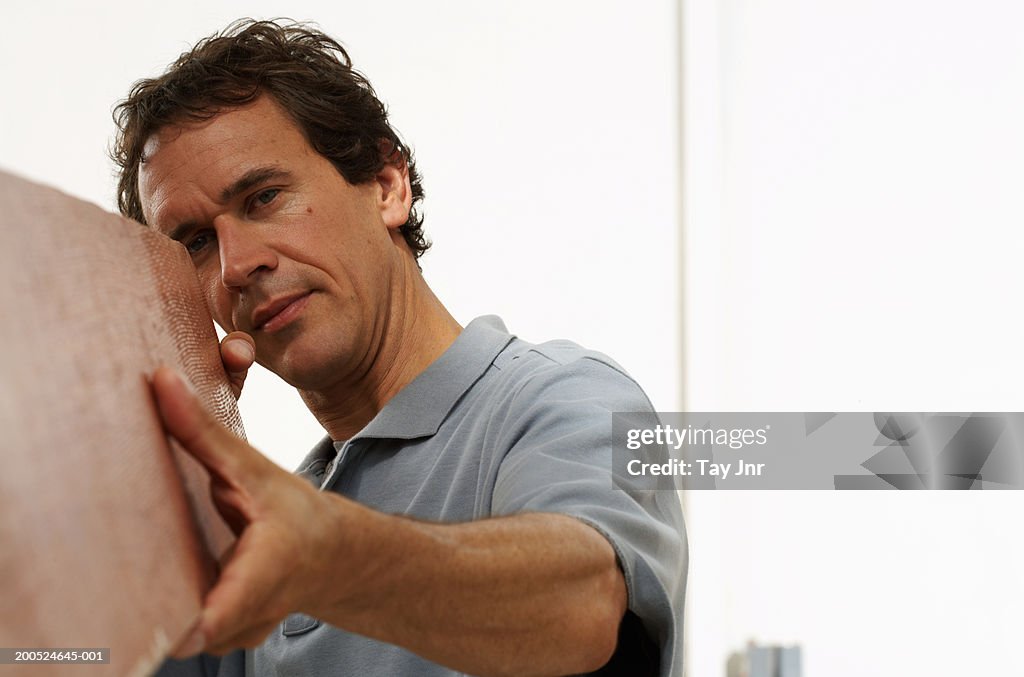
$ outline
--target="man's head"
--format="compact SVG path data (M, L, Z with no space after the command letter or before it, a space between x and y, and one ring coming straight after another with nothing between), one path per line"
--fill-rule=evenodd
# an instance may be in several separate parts
M408 153L388 126L383 109L364 79L333 55L338 45L324 36L298 28L251 22L200 44L159 79L140 83L120 109L121 210L182 243L190 253L213 317L226 331L241 330L255 338L257 360L303 392L333 388L332 379L359 379L371 364L378 364L388 339L429 293L416 268L415 257L424 247L412 206L421 194Z
M192 50L181 55L162 77L137 81L128 98L116 107L114 116L118 131L112 155L119 168L118 207L124 215L146 224L138 187L140 164L145 161L144 146L152 135L164 127L208 119L223 110L244 106L263 95L270 95L300 129L313 149L328 159L350 184L369 182L386 162L406 164L412 189L412 208L400 231L416 259L430 247L422 232L422 218L416 208L424 193L411 150L405 146L388 121L387 112L364 76L352 69L350 59L339 43L322 33L297 24L279 25L274 22L243 20L198 43Z

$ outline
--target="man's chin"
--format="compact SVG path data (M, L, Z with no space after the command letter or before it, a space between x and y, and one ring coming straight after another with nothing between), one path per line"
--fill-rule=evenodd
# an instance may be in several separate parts
M337 380L339 370L334 360L324 355L318 355L309 351L288 350L282 355L261 364L269 370L274 373L291 386L305 391L323 390L329 387L332 382Z

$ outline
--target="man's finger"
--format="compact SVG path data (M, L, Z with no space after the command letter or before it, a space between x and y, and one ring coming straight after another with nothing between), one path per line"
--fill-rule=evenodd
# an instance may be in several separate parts
M180 660L193 656L200 653L205 649L206 645L205 637L198 626L193 628L190 632L171 653L171 657Z
M263 643L269 634L280 624L281 620L273 620L248 627L238 634L218 640L208 641L206 635L199 626L195 628L190 633L171 654L173 658L181 660L202 653L221 656L241 648L253 648Z
M159 411L167 431L206 467L223 477L231 477L235 472L226 472L230 468L237 468L238 451L241 441L233 433L218 422L205 410L193 391L181 375L172 368L161 366L153 375L152 384Z
M221 341L220 348L221 358L230 381L232 390L236 397L239 398L249 369L255 361L255 343L251 336L242 331L236 331L229 334Z
M254 632L259 632L269 624L268 631L284 618L266 617L271 595L278 594L280 583L280 570L273 558L266 559L266 548L254 545L253 539L258 538L251 529L243 535L235 551L214 586L205 597L201 625L209 650L238 648Z
M263 643L271 632L281 624L282 620L274 620L250 627L241 633L233 636L217 644L211 644L205 649L206 653L217 655L224 655L241 648L246 649L254 648Z

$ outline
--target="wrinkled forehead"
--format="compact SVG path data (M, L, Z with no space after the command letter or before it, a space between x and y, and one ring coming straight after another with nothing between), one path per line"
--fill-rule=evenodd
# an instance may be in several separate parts
M185 168L188 153L175 154L175 144L188 129L182 125L168 125L154 131L144 142L138 169L137 186L140 203L144 217L149 225L154 226L154 218L157 207L165 203L169 192L174 192L172 176Z
M139 168L140 172L145 171L151 160L159 151L162 147L172 142L180 136L184 130L183 126L179 124L169 124L161 127L149 134L143 145L140 158L140 164Z
M184 116L180 119L164 124L148 135L143 144L140 172L168 147L187 145L194 152L223 148L237 150L242 146L258 150L268 145L295 144L305 145L306 135L300 127L272 96L263 95L242 106L226 107L199 113L198 117Z
M194 218L194 214L182 214L183 206L194 212L197 204L213 205L225 202L225 189L250 173L270 167L284 169L304 166L315 152L291 117L268 97L262 97L248 105L222 110L202 120L188 120L159 128L145 140L138 175L138 190L143 213L148 223L159 226L167 218Z

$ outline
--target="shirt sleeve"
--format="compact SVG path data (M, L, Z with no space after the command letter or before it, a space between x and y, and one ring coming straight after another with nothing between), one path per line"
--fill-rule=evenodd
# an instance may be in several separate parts
M492 514L503 515L525 512L553 512L575 517L605 535L617 554L628 590L628 609L614 663L633 660L619 651L638 651L636 647L623 647L624 633L635 624L657 648L659 667L655 673L664 676L682 674L682 617L687 565L687 545L679 494L673 490L639 490L630 486L627 478L612 478L612 412L653 412L651 402L636 383L613 364L585 356L562 364L555 361L531 374L514 397L499 437L507 450L498 473L492 503Z

